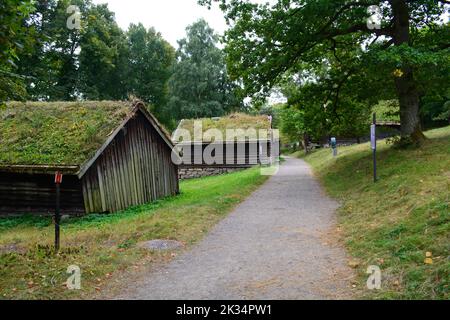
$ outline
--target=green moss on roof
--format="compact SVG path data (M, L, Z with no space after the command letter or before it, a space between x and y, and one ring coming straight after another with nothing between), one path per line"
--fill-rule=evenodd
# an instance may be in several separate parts
M80 165L91 158L95 153L106 141L109 135L123 122L133 109L133 102L90 101L92 102L30 102L26 103L16 102L7 103L6 107L0 107L0 165Z
M226 135L227 129L241 129L245 131L249 129L255 129L257 132L262 129L269 130L271 129L271 124L269 119L266 115L260 116L256 116L240 113L234 113L225 117L217 118L192 119L188 120L182 120L173 135L173 141L179 142L182 130L187 130L191 136L191 141L197 141L200 139L194 139L194 125L195 121L201 121L203 134L204 133L211 129L217 129L223 134L223 140L229 140ZM238 134L237 139L239 140L247 138L245 134L243 136ZM209 142L210 139L203 138L202 142Z

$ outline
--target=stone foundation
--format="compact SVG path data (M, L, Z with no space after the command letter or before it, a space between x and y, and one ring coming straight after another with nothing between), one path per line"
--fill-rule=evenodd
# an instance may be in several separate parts
M184 168L180 167L179 170L179 178L180 180L184 180L204 177L211 176L221 175L224 174L236 172L243 170L245 170L245 168L210 168L206 167L202 168Z

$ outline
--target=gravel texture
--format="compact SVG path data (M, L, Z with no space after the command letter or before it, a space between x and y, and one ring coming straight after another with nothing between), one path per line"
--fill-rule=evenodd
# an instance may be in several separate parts
M309 166L302 160L289 158L281 167L280 171L221 222L198 244L188 251L176 257L173 261L142 277L140 281L130 283L116 299L149 299L154 300L185 299L190 300L215 299L347 299L352 297L351 281L354 273L347 265L348 260L344 250L339 244L335 222L335 211L339 204L326 196L312 175Z
M150 240L152 241L143 242L138 244L139 247L150 250L159 251L167 251L179 249L183 247L183 243L177 241L169 240Z

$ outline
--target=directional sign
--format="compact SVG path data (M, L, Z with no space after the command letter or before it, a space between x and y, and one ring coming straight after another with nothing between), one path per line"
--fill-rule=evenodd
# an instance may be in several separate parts
M371 126L371 144L372 150L377 150L377 146L376 131L376 125L374 124L372 125Z
M337 140L334 136L332 139L331 137L331 144L332 148L337 148Z

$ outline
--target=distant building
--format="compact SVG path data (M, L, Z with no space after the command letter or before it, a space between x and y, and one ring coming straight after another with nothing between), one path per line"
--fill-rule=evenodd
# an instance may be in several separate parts
M54 213L55 204L55 190L54 177L56 170L64 174L61 188L61 213L79 215L93 213L108 213L151 202L161 198L179 193L177 167L171 160L172 143L169 136L141 102L91 102L58 102L8 103L6 108L0 108L0 214L9 215L29 213L40 214Z
M172 136L172 140L180 152L182 162L179 166L181 179L194 178L231 172L262 164L269 164L273 161L272 154L274 140L271 117L265 116L254 116L240 113L236 113L225 117L186 120L182 120ZM204 156L209 155L210 159Z

